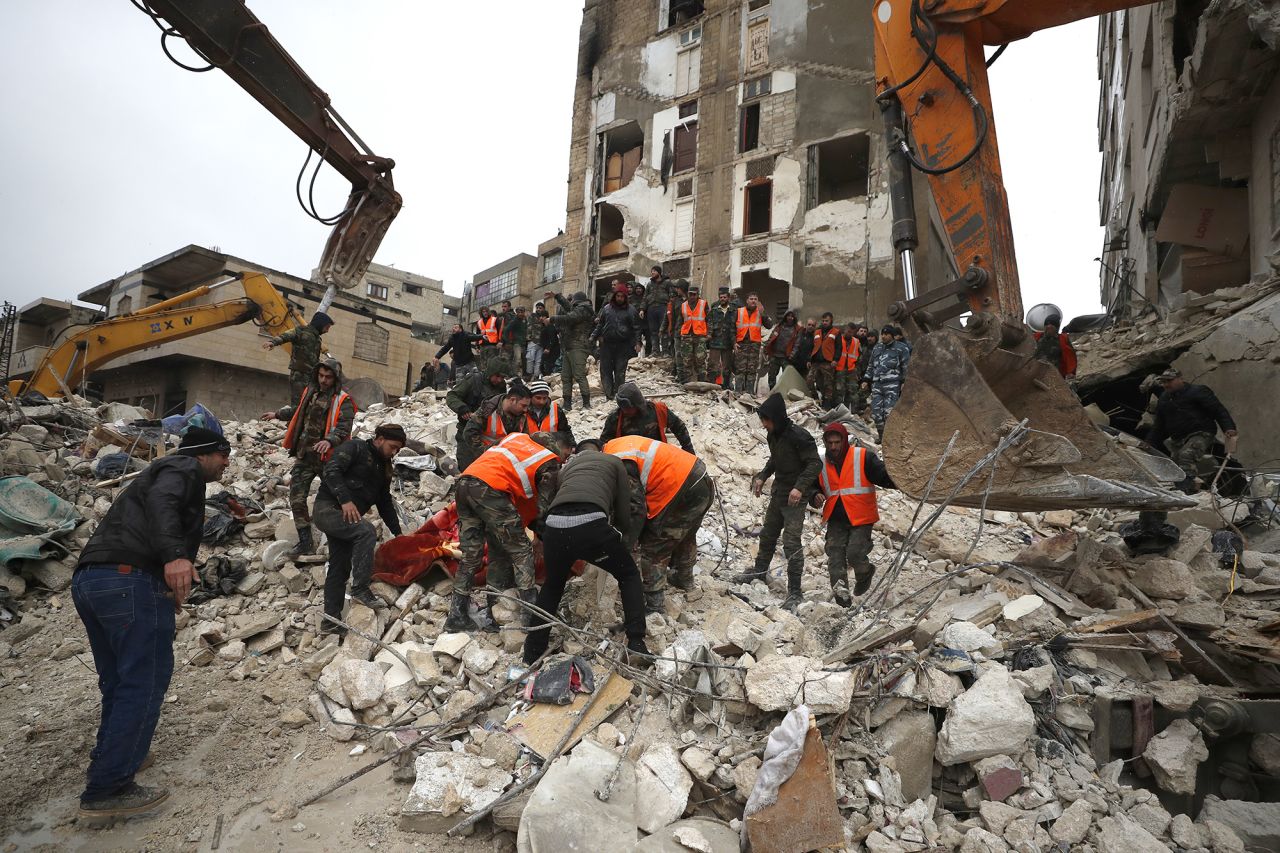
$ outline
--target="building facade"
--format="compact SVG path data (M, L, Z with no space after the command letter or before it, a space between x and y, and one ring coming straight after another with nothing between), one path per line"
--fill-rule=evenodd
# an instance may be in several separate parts
M759 293L770 314L791 307L810 317L829 309L841 318L879 322L902 293L892 246L885 147L875 104L871 12L866 5L797 0L587 0L581 29L571 144L566 226L560 253L562 291L586 290L599 302L613 278L647 278L653 264L712 293L721 286ZM924 223L918 264L924 286L949 281L952 264L933 223ZM925 195L917 208L931 210Z
M1176 308L1186 292L1204 294L1271 273L1280 258L1280 38L1280 10L1259 0L1165 0L1102 17L1099 33L1099 72L1101 80L1099 143L1104 156L1099 193L1101 221L1107 232L1102 257L1101 298L1112 314L1141 310L1151 303L1161 309Z
M538 289L539 259L526 253L521 253L476 274L470 284L464 286L462 300L462 313L464 325L469 325L477 319L481 308L488 307L497 312L502 301L510 301L513 308L524 307L531 311L535 301L539 300L542 291Z
M383 302L390 306L407 311L411 316L415 335L433 341L439 339L442 332L451 326L456 316L457 297L445 298L442 281L425 276L400 270L392 266L372 263L357 289L369 300ZM449 314L450 301L455 311L453 315Z

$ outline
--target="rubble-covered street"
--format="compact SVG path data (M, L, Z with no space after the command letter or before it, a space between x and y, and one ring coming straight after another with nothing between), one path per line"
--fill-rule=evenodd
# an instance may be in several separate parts
M147 413L116 404L95 408L81 400L11 408L0 461L73 505L78 517L36 537L45 559L11 560L0 581L10 591L0 643L0 742L6 782L0 829L12 849L262 849L587 850L735 850L744 825L756 850L852 849L872 851L1141 850L1230 851L1275 849L1280 839L1273 778L1280 774L1280 739L1265 730L1274 713L1248 711L1277 687L1280 530L1254 525L1245 544L1217 534L1212 503L1171 515L1182 537L1169 554L1130 557L1117 530L1134 515L1109 511L1014 513L922 505L898 492L882 490L873 553L877 584L848 611L830 600L818 513L806 520L806 601L795 615L780 609L786 578L778 558L768 584L730 585L729 576L752 563L766 498L751 496L747 481L767 455L751 397L680 389L653 360L634 361L631 376L682 416L720 491L702 526L694 589L668 589L665 614L648 617L649 647L661 656L652 671L619 663L617 584L592 566L567 590L563 652L584 658L596 687L565 706L525 702L515 684L523 635L515 606L497 605L500 633L444 634L450 580L434 571L404 589L374 583L385 609L348 603L346 642L317 636L324 552L292 563L283 556L296 536L286 498L289 464L276 422L222 423L233 446L232 467L207 495L225 511L211 514L200 559L206 584L179 616L175 673L144 779L160 780L174 795L158 816L94 831L75 824L75 800L97 719L93 664L67 588L76 553L121 487L106 476L122 451L145 459L156 435L132 426ZM449 503L454 417L437 392L425 391L358 415L357 436L388 420L402 423L413 442L404 452L396 492L410 532ZM820 431L817 404L797 393L789 411L811 433ZM599 406L569 416L578 436L596 435L607 411ZM874 431L848 416L852 435L874 448ZM349 775L384 758L386 763L308 804ZM1259 478L1254 513L1276 511ZM33 547L14 530L4 546ZM520 787L554 755L548 773Z

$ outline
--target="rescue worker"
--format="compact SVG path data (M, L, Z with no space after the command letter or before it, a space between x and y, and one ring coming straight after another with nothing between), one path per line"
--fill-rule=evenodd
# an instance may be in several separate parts
M547 292L544 297L548 300L554 298L561 312L548 318L559 334L562 362L561 378L562 384L563 408L567 411L572 410L572 391L576 381L580 392L583 408L590 409L590 393L587 374L587 357L594 316L591 305L584 290L573 293L571 301L558 294Z
M705 381L727 387L732 386L733 368L733 353L736 316L739 306L733 301L728 287L720 287L717 302L710 307L708 323L707 362Z
M288 420L283 446L295 460L290 475L289 502L298 537L293 555L306 555L314 552L314 538L308 501L313 482L321 476L324 464L331 456L334 449L350 438L356 407L354 400L344 389L340 363L334 359L326 359L316 366L312 381L304 390L295 405L262 414L261 420Z
M78 811L83 818L112 818L142 813L167 800L168 791L139 785L133 779L146 761L174 668L173 647L176 615L199 577L193 566L203 535L206 484L220 480L229 463L230 445L221 434L198 426L187 429L176 452L156 459L119 494L80 553L71 586L73 603L86 631L96 670L101 698L100 720Z
M542 361L545 350L542 340L545 329L544 319L548 316L543 303L539 301L529 322L525 352L525 366L526 372L531 381L539 379L544 375Z
M1178 486L1187 494L1194 494L1197 490L1198 461L1212 451L1217 431L1220 427L1227 442L1228 452L1233 452L1238 430L1228 410L1207 386L1187 383L1177 369L1169 368L1159 375L1158 380L1163 389L1156 404L1154 422L1147 438L1148 443L1158 450L1167 452L1187 476Z
M668 430L676 438L683 450L689 453L695 453L688 429L680 417L661 401L647 401L636 382L626 382L619 388L616 398L618 408L605 419L600 439L602 443L627 435L638 435L667 443Z
M732 583L745 583L766 579L769 566L775 553L780 533L787 564L788 594L782 607L794 612L802 600L803 550L801 540L807 495L811 494L820 469L820 461L813 437L804 429L790 421L783 396L773 392L756 412L766 433L770 457L763 470L752 477L752 493L759 496L771 475L774 479L760 537L758 554L753 570L733 576Z
M774 387L778 377L790 363L802 334L802 328L799 324L796 312L788 310L784 314L780 324L774 328L764 348L764 353L768 358L768 388Z
M812 504L822 508L822 518L827 527L825 543L829 576L835 602L845 608L852 605L848 584L848 573L851 568L856 579L852 594L862 596L870 587L875 570L869 559L872 546L872 528L879 519L875 487L896 488L881 459L863 447L850 445L847 429L841 422L827 424L823 431L823 441L826 451Z
M836 386L835 379L835 367L839 354L839 330L835 328L833 314L825 311L821 317L821 323L815 331L809 363L808 381L815 397L823 407L829 409L834 407Z
M534 381L528 387L531 396L529 406L526 412L526 425L523 431L529 434L540 432L555 432L571 446L576 444L571 425L557 402L551 399L549 385L544 381Z
M525 363L525 354L529 327L524 306L520 306L510 312L502 327L504 355L511 361L515 375L525 377L527 373ZM509 302L503 305L509 308Z
M678 354L681 382L702 381L706 374L708 327L708 306L706 301L700 298L699 289L695 287L689 287L687 299L678 307Z
M347 583L351 579L351 599L371 608L384 606L370 590L377 534L372 524L362 518L374 505L392 536L401 535L400 521L390 490L393 474L391 461L408 440L404 430L399 424L389 423L376 427L373 439L350 439L340 445L325 464L315 505L315 524L328 538L329 557L324 586L324 614L340 619ZM343 633L341 627L326 619L321 626L322 633Z
M590 336L592 347L599 341L600 347L598 359L602 390L607 399L612 397L618 386L625 382L628 361L641 351L640 336L641 322L638 314L630 304L627 285L619 280L615 280L610 300L600 311Z
M837 343L838 357L834 367L835 383L835 394L833 406L845 405L851 413L857 414L860 410L860 379L857 370L861 357L861 341L857 335L857 324L850 322L845 327Z
M453 377L455 381L460 381L471 373L478 372L478 368L472 346L484 341L481 336L465 331L460 323L454 323L450 337L446 343L438 350L431 362L432 366L438 369L440 365L440 360L448 353L452 352Z
M624 463L619 458L601 452L600 443L588 438L577 446L577 451L564 465L559 474L556 495L549 508L542 532L543 554L546 576L536 600L537 607L553 615L557 613L572 566L577 560L589 560L618 580L628 651L647 656L644 601L640 574L625 541L641 523L641 517L632 514L631 485ZM534 614L524 643L523 660L532 664L547 650L550 629L538 629L547 624L545 618Z
M290 382L290 402L298 400L310 381L315 367L320 361L323 348L321 338L333 325L333 321L329 315L323 312L315 312L308 324L296 327L270 339L262 344L263 349L269 351L278 346L290 343L291 347L289 366Z
M1053 314L1045 319L1043 331L1034 333L1036 344L1033 357L1055 366L1064 379L1074 379L1077 368L1077 357L1068 335L1060 331L1061 315Z
M656 266L652 268L642 304L642 310L646 325L645 356L664 353L662 342L662 331L666 315L667 304L670 298L669 287L670 281L663 276L661 267Z
M870 404L878 438L882 440L886 420L890 412L899 399L911 352L904 343L895 340L895 327L886 324L881 331L880 340L873 349L867 372L862 385L864 391L870 391Z
M735 378L734 385L736 390L743 393L756 393L761 364L763 330L772 327L772 321L766 316L759 304L758 294L750 293L747 297L745 306L738 308L734 320L734 338L735 346L733 359Z
M866 382L870 363L870 357L876 341L865 324L859 324L856 333L860 343L860 353L856 368L857 383L856 396L857 409L854 413L863 418L867 405L867 394L862 384Z
M517 380L510 385L504 393L493 396L481 403L464 427L462 440L469 446L472 459L477 458L479 454L494 446L509 434L524 431L527 423L526 413L531 401L531 391Z
M446 404L458 417L456 433L456 459L459 471L463 470L476 458L471 445L464 440L464 431L468 421L487 399L505 392L507 379L510 375L511 366L505 359L497 358L487 364L487 374L473 373L456 382L446 395Z
M477 357L481 371L488 369L484 366L498 355L501 338L501 332L500 319L492 313L488 306L480 308L480 317L475 323L475 333L480 339L480 345Z
M532 604L536 597L534 553L525 528L541 533L542 520L555 496L557 477L563 461L571 448L551 433L538 432L530 436L519 432L508 436L473 462L458 479L456 502L462 558L457 572L445 631L475 631L477 627L469 612L471 591L487 545L487 586L501 591L515 587L520 601ZM491 595L487 600L488 629L496 630ZM532 625L532 612L522 607L522 625Z
M682 375L682 368L678 343L678 331L680 324L679 315L682 305L689 297L689 283L683 279L679 279L670 285L664 329L665 345L672 356L673 375L678 378Z
M666 582L685 591L693 587L693 571L697 557L696 535L714 497L714 487L704 463L695 456L667 443L639 436L626 436L612 440L604 445L604 452L621 458L627 464L628 474L634 482L633 517L647 519L641 528L637 528L645 613L663 613ZM662 567L663 563L669 564L669 575Z

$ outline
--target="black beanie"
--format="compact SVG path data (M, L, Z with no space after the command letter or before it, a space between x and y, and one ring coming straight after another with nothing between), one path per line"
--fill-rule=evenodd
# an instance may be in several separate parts
M182 455L195 456L213 453L229 453L231 449L230 444L221 433L202 427L193 426L188 428L183 436L177 452Z
M325 329L334 325L332 318L327 314L323 312L315 312L311 318L310 325L318 330Z

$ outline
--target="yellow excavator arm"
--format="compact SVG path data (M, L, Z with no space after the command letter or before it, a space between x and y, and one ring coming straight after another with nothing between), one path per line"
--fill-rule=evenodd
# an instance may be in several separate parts
M190 305L191 301L209 294L224 285L202 286L141 310L82 328L48 351L27 380L13 380L9 390L15 397L34 391L49 397L68 395L94 371L110 361L136 351L234 325L252 321L278 335L301 324L301 319L264 275L254 273L243 276L244 297L210 304Z

